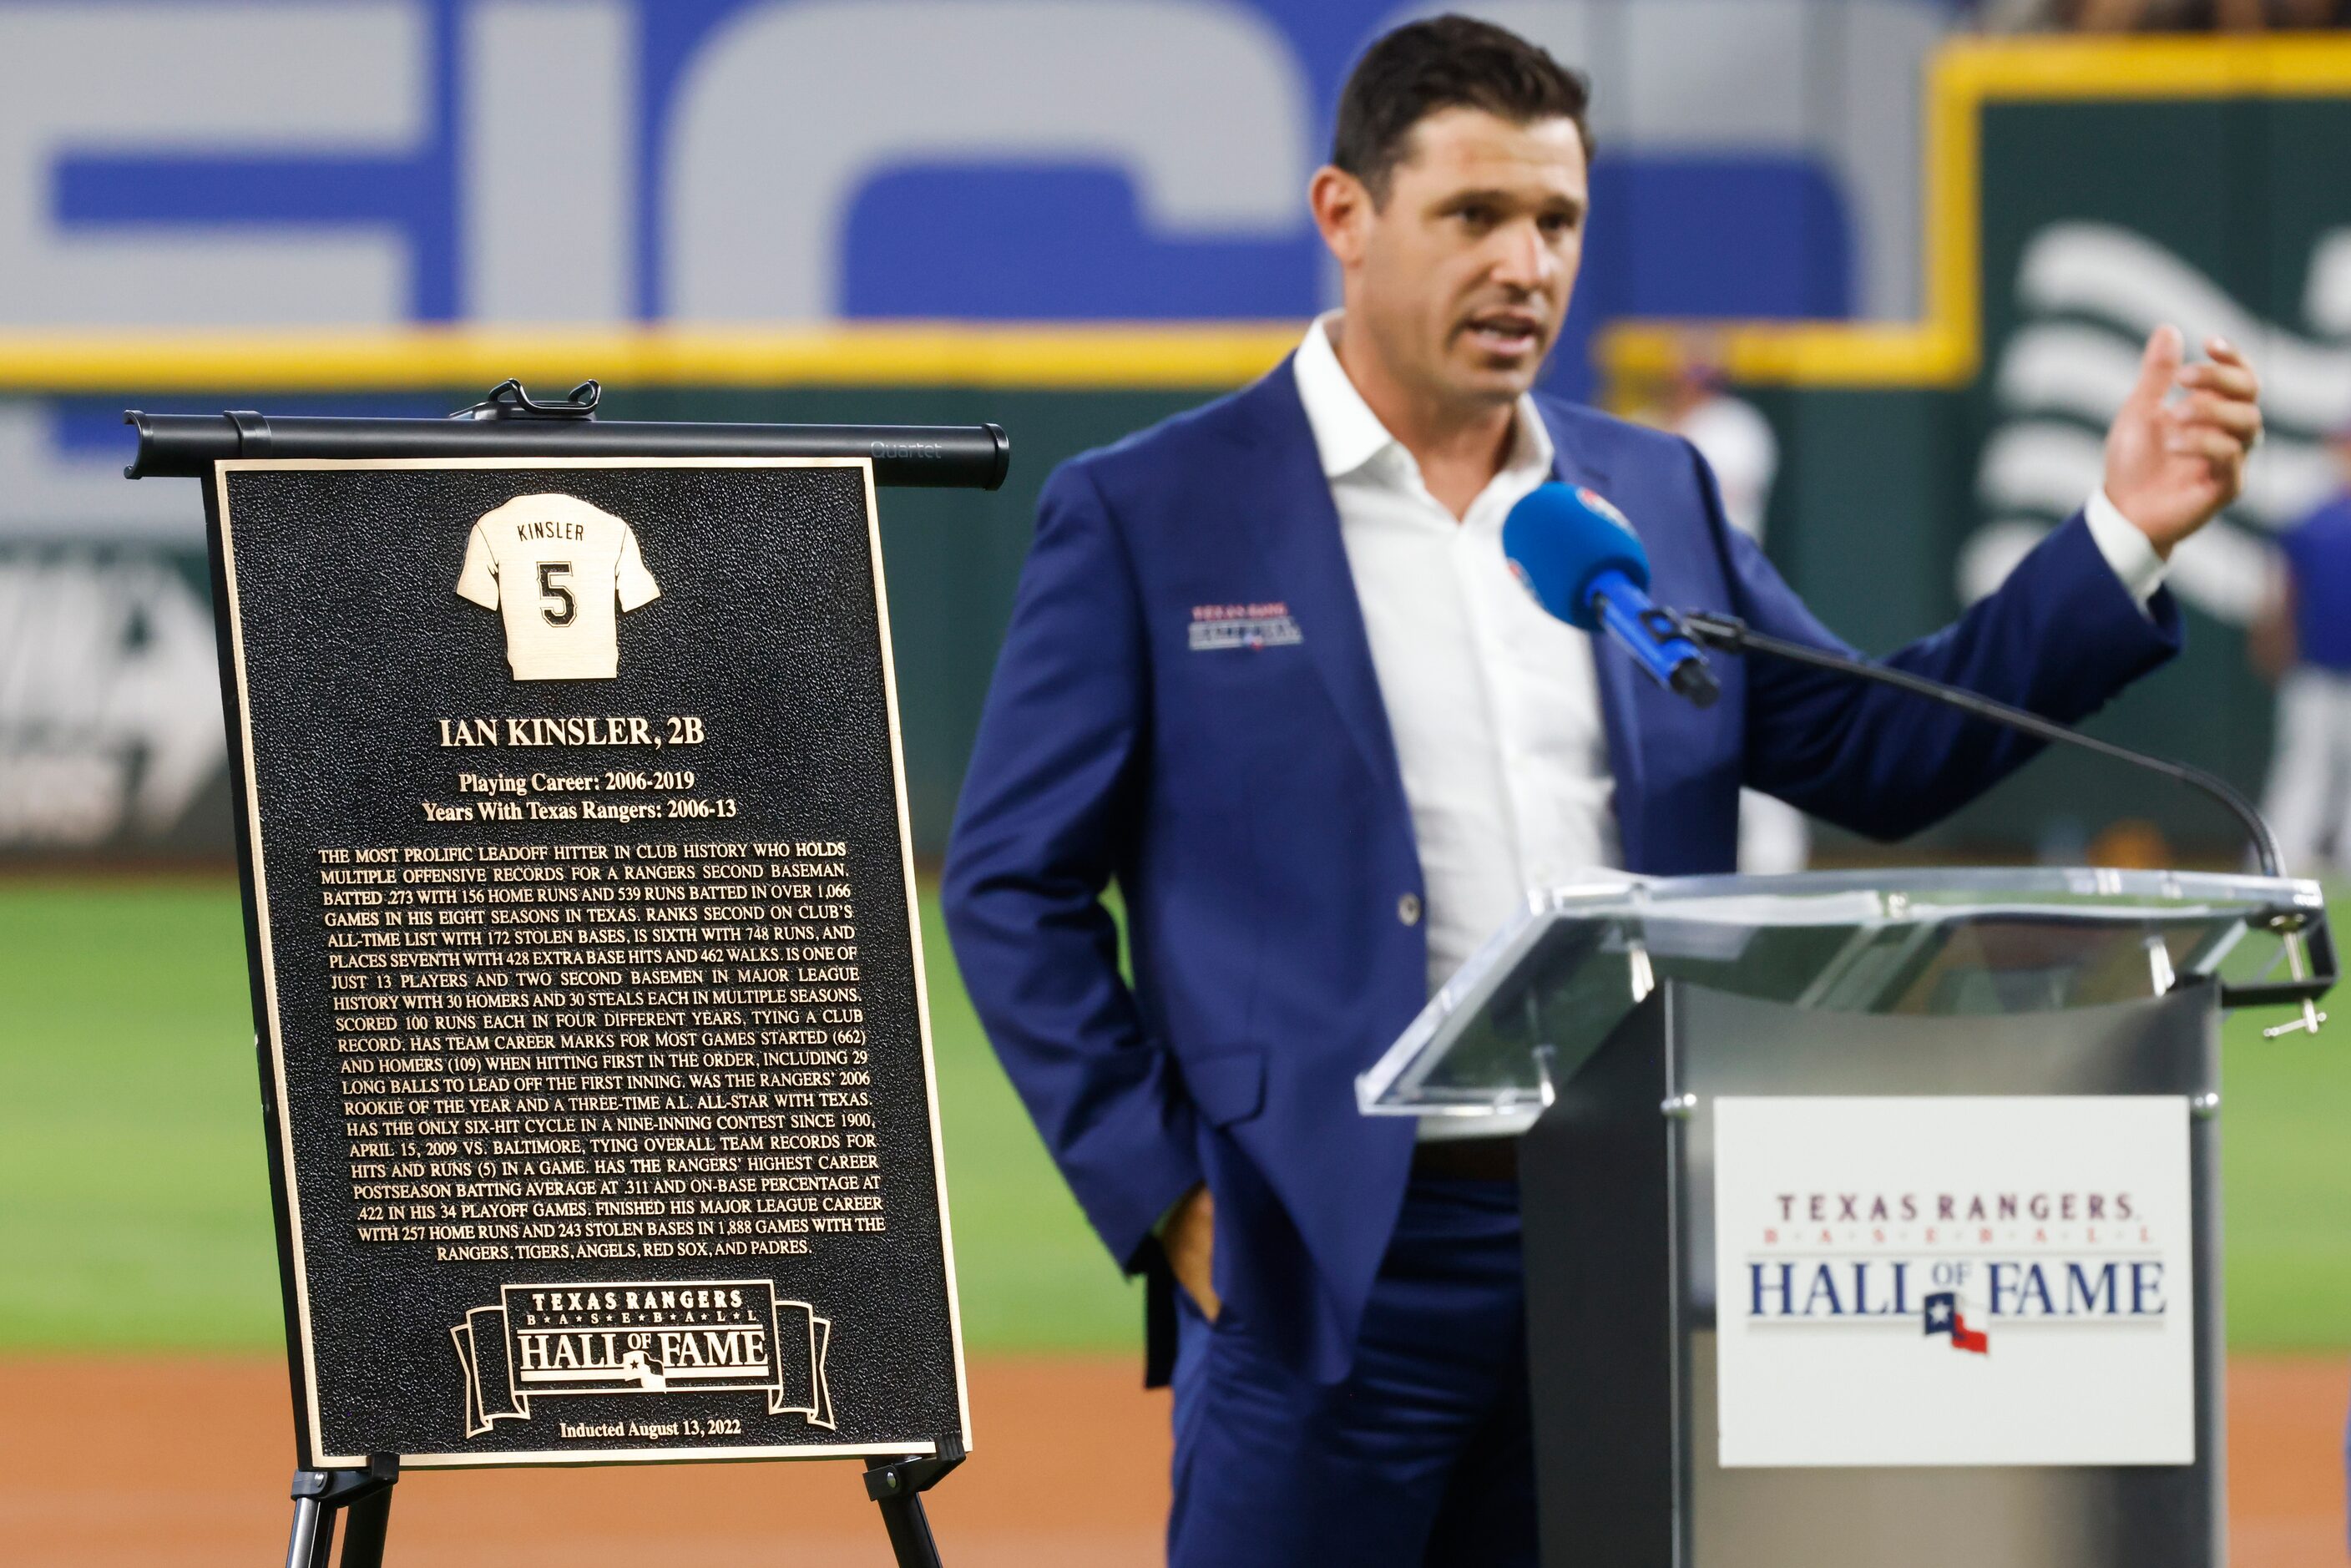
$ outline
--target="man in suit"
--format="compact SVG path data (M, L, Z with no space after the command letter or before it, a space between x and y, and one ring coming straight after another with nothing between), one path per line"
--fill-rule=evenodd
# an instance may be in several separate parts
M1532 1563L1534 1521L1512 1145L1358 1115L1352 1086L1472 948L1531 892L1599 867L1679 874L1731 869L1742 782L1849 828L1891 839L1935 821L2023 762L2032 746L1915 697L1782 664L1718 662L1721 699L1703 711L1648 683L1618 651L1544 617L1507 572L1499 530L1513 502L1553 476L1612 497L1646 541L1660 603L1732 612L1777 635L1839 647L1725 515L1706 467L1685 442L1531 393L1569 304L1588 212L1583 81L1507 31L1450 17L1405 26L1373 46L1343 94L1332 156L1309 193L1343 298L1280 368L1245 391L1066 465L1051 477L961 801L943 890L951 934L979 1016L1084 1210L1123 1267L1150 1276L1152 1375L1173 1372L1176 1441L1169 1556L1178 1564ZM1892 662L2072 721L2177 648L2179 612L2158 585L2164 555L2233 496L2259 423L2252 372L2225 342L2192 367L2165 328L2108 439L2105 485L1989 599ZM1123 895L1132 984L1102 894L1114 877Z

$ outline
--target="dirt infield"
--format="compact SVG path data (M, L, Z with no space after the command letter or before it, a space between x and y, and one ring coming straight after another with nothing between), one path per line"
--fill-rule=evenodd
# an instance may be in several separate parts
M283 1560L288 1439L282 1367L273 1362L57 1358L0 1360L0 1563L19 1568L165 1563L246 1568ZM408 1567L501 1564L516 1568L642 1568L649 1563L779 1562L803 1568L887 1567L890 1559L852 1466L825 1464L415 1474L400 1483L388 1562ZM932 1513L946 1559L958 1568L1136 1568L1156 1561L1167 1461L1165 1396L1142 1394L1129 1360L992 1359L972 1368L977 1457L936 1491ZM2344 1568L2342 1427L2351 1374L2344 1360L2239 1359L2230 1368L2233 1562L2241 1568Z

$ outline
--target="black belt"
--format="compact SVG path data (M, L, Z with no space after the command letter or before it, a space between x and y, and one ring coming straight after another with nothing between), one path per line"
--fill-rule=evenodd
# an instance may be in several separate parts
M1416 1144L1411 1170L1416 1177L1516 1181L1518 1171L1516 1137L1484 1137L1419 1142Z

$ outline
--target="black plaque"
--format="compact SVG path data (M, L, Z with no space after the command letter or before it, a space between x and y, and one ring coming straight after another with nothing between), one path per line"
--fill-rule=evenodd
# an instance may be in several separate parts
M486 459L222 462L208 495L254 978L301 1463L336 1469L389 1453L411 1466L935 1454L969 1439L871 467L866 459Z

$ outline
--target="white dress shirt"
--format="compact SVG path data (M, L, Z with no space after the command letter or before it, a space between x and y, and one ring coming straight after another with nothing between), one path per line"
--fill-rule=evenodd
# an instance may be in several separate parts
M1427 984L1432 994L1530 894L1620 863L1611 768L1591 638L1544 613L1510 572L1501 548L1501 527L1511 507L1552 475L1553 443L1531 397L1520 398L1509 459L1458 520L1426 490L1416 461L1371 411L1340 362L1329 335L1336 311L1311 325L1293 359L1295 380L1332 496L1409 807L1426 891ZM2143 612L2165 569L2147 538L2099 494L2086 507L2092 537Z
M1533 892L1619 862L1614 790L1591 638L1546 614L1508 570L1500 528L1511 507L1552 475L1552 442L1531 399L1521 398L1509 459L1458 520L1427 491L1416 459L1384 426L1345 375L1322 321L1308 332L1294 361L1296 380L1332 497L1409 806L1423 874L1430 990L1441 984Z

